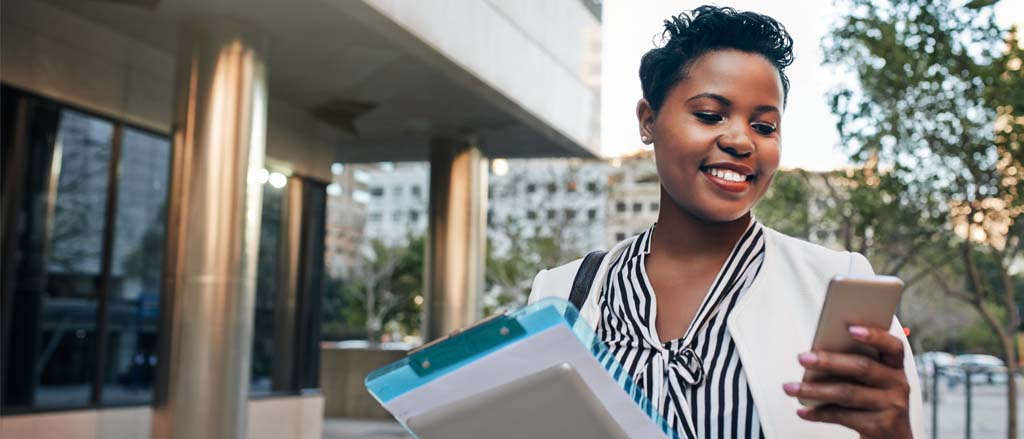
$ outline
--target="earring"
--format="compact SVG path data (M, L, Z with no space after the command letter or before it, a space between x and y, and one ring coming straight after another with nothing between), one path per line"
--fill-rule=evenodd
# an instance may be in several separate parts
M646 135L642 135L641 139L644 144L648 143L649 141L648 137Z

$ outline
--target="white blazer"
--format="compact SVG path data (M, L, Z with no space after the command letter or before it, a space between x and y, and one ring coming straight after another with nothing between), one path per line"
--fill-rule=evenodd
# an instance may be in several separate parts
M856 431L838 425L805 421L795 414L801 406L796 399L785 394L782 388L783 383L801 381L805 369L797 361L797 355L810 349L828 283L836 274L869 275L874 273L865 257L858 253L833 251L783 234L765 226L765 259L760 273L729 316L727 325L741 359L751 393L757 408L763 432L767 439L858 438ZM556 268L542 271L536 275L529 298L530 303L549 297L568 298L575 275L581 263L581 259ZM920 385L910 347L899 322L894 317L890 332L904 342L905 354L904 368L910 388L910 415L914 438L925 438L923 410ZM616 245L602 260L588 297L581 310L581 317L595 329L600 317L598 298L610 265L636 237L632 237Z

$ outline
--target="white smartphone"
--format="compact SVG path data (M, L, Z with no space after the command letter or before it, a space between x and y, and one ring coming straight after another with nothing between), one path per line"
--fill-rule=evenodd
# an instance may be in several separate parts
M888 276L836 276L830 281L810 351L824 351L846 353L854 353L877 358L878 351L852 338L848 329L852 324L889 330L901 296L903 284L899 278ZM837 381L841 379L807 369L802 380L806 382ZM814 407L821 404L817 400L798 399L803 406Z

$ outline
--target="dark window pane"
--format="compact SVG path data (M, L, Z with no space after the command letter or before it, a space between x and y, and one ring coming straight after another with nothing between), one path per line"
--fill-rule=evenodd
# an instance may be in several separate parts
M29 170L21 213L26 236L19 237L12 345L7 381L10 388L5 388L5 405L45 407L86 405L90 398L90 386L95 372L98 295L102 266L102 248L113 126L110 122L72 111L64 110L59 112L59 123L29 119L29 143L33 150L27 164ZM40 127L39 122L56 128L56 133ZM50 175L48 180L39 175Z
M97 291L102 268L104 217L107 195L113 126L110 122L65 109L62 113L52 170L59 173L53 212L49 258L47 262L48 283L42 297L41 334L36 366L38 372L35 405L39 407L88 403L90 385L95 367Z
M616 207L616 211L619 212L625 212L626 210L626 204L623 202L617 202Z
M642 203L634 203L633 206L633 212L641 212L642 210Z
M280 251L280 240L284 238L282 234L283 218L282 212L283 206L284 190L264 184L259 248L256 295L254 310L254 318L250 394L266 394L271 392L274 358L275 308L280 286L278 263Z
M527 184L527 191L528 193L532 193L536 191L536 184L532 183L528 183L530 184Z
M595 209L592 209L588 210L588 219L591 220L595 220L597 217L597 210Z
M114 242L108 303L109 314L106 369L104 376L103 402L149 402L157 358L157 335L164 245L167 190L171 147L167 138L128 128L123 132L119 171L117 207L114 226Z
M618 232L620 233L616 233L616 239L617 241L621 241L625 239L626 237L625 233Z

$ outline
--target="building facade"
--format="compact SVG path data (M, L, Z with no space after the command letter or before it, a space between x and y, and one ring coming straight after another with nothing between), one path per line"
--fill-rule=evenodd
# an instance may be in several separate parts
M657 220L660 203L661 185L654 160L654 154L652 150L613 160L608 178L607 219L605 242L609 248L624 239L646 230Z
M597 100L582 71L585 34L600 28L600 13L590 2L569 0L531 4L500 0L466 2L444 9L428 3L369 0L295 3L265 0L104 2L11 0L0 3L3 212L0 374L0 436L44 438L320 438L323 399L319 392L319 301L326 268L335 264L327 239L340 239L337 249L359 240L357 229L326 224L358 224L362 205L372 212L373 198L361 195L365 178L332 173L331 163L429 160L430 178L425 219L433 264L460 262L458 271L428 268L427 338L463 326L479 316L479 308L462 297L476 294L482 272L487 159L491 157L593 157L598 147L591 128ZM352 218L326 218L328 188L353 197L339 206Z

